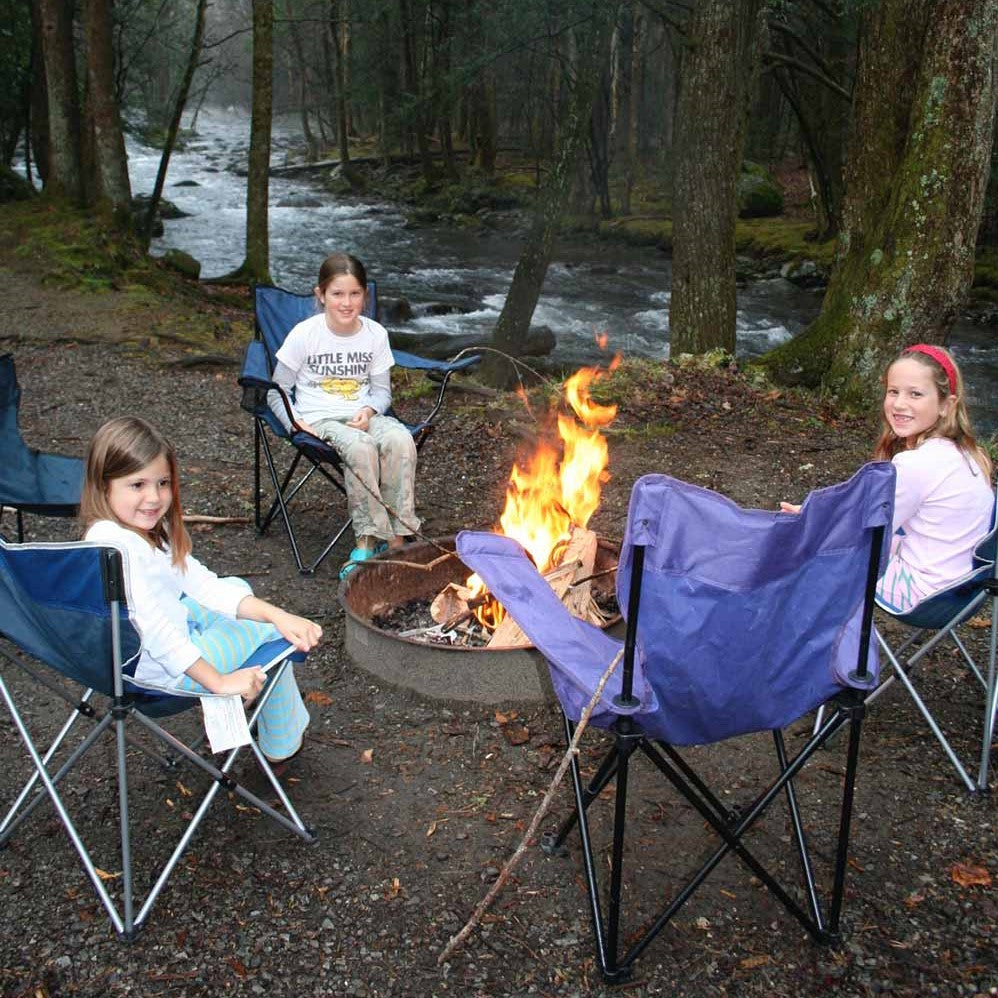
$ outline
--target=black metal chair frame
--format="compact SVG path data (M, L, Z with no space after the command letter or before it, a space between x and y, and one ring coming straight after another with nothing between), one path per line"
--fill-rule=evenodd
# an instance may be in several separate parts
M548 855L566 856L565 839L578 824L598 964L607 983L623 983L630 978L635 962L724 858L734 852L817 942L828 944L838 941L861 731L865 708L863 691L849 688L832 699L836 709L791 759L788 755L782 731L772 731L779 775L747 808L734 810L722 801L673 746L645 734L629 716L619 717L609 730L614 742L587 786L584 782L577 754L570 763L576 809L556 831L544 834L541 846ZM630 762L636 752L643 756L696 810L723 841L649 925L625 949L621 945L622 894ZM837 732L847 725L849 734L832 883L825 914L793 780L808 761ZM743 839L778 796L785 793L802 872L805 903L800 903L748 848ZM638 706L632 690L645 547L636 545L629 593L620 706ZM615 781L609 881L604 913L596 856L589 821L589 808L611 781ZM871 637L874 599L884 527L877 527L872 532L857 666L849 675L861 684L868 682L867 656ZM570 744L576 726L563 714L566 738Z

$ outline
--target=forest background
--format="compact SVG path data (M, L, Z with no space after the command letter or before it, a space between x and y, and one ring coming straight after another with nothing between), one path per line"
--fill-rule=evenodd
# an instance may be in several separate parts
M245 259L229 281L269 280L268 203L271 125L275 109L299 115L306 160L336 166L329 181L338 196L375 187L419 199L513 199L528 206L532 220L492 340L511 355L526 351L531 320L559 232L571 223L656 240L671 251L670 354L734 351L738 217L769 219L755 229L755 248L815 258L831 272L821 315L803 334L764 357L761 364L776 381L824 387L846 402L873 396L883 363L907 342L944 342L977 272L979 284L998 294L998 170L993 152L998 6L988 0L613 0L510 0L487 4L469 0L215 0L34 0L2 0L0 147L6 169L19 157L32 187L147 248L183 113L209 101L247 108L251 117ZM122 130L132 128L163 146L163 163L153 196L136 205L130 189ZM496 385L510 380L509 365L494 359L483 374ZM789 179L797 208L787 216L780 178ZM6 197L26 191L8 171Z

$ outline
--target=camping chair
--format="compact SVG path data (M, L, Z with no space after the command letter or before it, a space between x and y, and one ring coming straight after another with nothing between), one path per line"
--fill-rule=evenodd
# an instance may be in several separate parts
M290 504L302 487L317 473L344 496L346 491L343 466L338 453L327 443L303 431L288 434L269 408L266 399L267 391L277 387L271 380L277 352L292 328L299 322L317 313L315 296L298 294L274 286L257 286L254 290L256 337L248 346L239 382L244 389L242 406L253 415L255 452L254 469L255 524L258 534L264 533L278 513L283 521L298 569L303 575L314 572L350 526L349 518L337 529L315 559L306 566L290 513ZM417 424L404 423L413 435L417 448L421 448L433 429L433 421L441 407L450 377L456 372L466 370L479 361L477 354L451 362L426 359L400 350L392 350L396 366L424 371L439 384L434 405L426 417ZM295 454L283 478L279 474L268 433L292 445ZM266 463L273 489L273 499L267 514L262 514L261 452ZM369 281L365 314L373 318L376 314L376 286ZM303 459L306 469L296 481L295 476ZM281 393L290 418L290 400ZM389 415L399 416L389 409Z
M716 493L661 475L644 476L634 486L618 571L617 594L627 622L623 643L569 614L514 540L499 535L463 532L457 537L458 556L480 576L548 661L570 740L587 706L595 699L589 723L608 730L612 744L586 787L576 753L571 762L576 810L556 833L545 836L545 850L558 855L571 828L578 824L598 961L607 981L626 981L634 963L724 857L733 852L817 941L833 941L839 930L865 689L876 684L876 655L870 644L873 594L893 510L894 468L884 462L866 465L846 483L812 493L798 516L743 509ZM666 907L631 937L621 927L630 762L640 754L652 764L723 840ZM805 764L834 732L847 725L850 730L828 913L819 893L794 780ZM779 776L742 808L733 808L723 794L713 791L677 747L715 743L756 731L772 731ZM803 874L803 901L789 890L746 842L747 834L779 795L787 798L794 849ZM599 890L604 857L594 844L590 808L615 781L608 895ZM790 758L781 730L831 697L836 707L820 729ZM727 771L742 779L746 741L730 746ZM597 698L601 676L620 653L623 659ZM643 839L629 856L637 866L647 845Z
M26 445L21 437L18 420L20 393L13 357L4 353L0 358L0 521L7 510L14 511L16 518L17 541L24 541L23 513L57 517L73 517L77 514L82 488L84 465L82 459L40 452Z
M971 573L929 598L906 613L899 613L878 599L877 606L891 618L908 627L908 632L894 650L879 628L875 631L878 642L893 671L878 688L868 695L867 704L871 703L897 679L902 683L970 793L987 791L990 758L998 701L998 676L996 672L996 647L998 640L998 496L996 488L996 507L989 532L978 544L974 552ZM926 655L947 639L955 645L963 662L983 691L982 736L976 777L959 756L913 681L913 673ZM962 626L968 624L990 600L989 655L986 674L976 663L959 631Z
M300 818L255 740L249 746L277 802L268 803L236 781L231 773L242 748L228 750L218 764L199 753L200 740L189 746L162 727L158 721L197 705L200 697L140 687L131 677L140 651L140 638L127 617L128 569L121 551L86 542L13 545L0 541L0 634L43 666L27 661L4 643L0 645L0 691L34 770L0 825L0 847L5 846L25 819L42 803L49 799L117 933L130 940L145 920L220 789L246 803L309 843L316 837ZM173 768L182 756L212 781L168 859L155 876L144 900L137 893L134 879L129 797L137 753L126 751L126 742ZM113 771L118 807L119 867L106 862L103 869L121 869L119 899L114 901L82 835L69 811L65 780L74 771L73 791L85 776L77 766L105 733L114 736L117 747ZM29 730L26 717L15 701L16 684L8 685L9 666L16 666L70 705L71 713L47 749ZM259 665L268 670L268 679L248 718L251 734L277 678L292 660L304 658L287 641L277 640L261 646L244 665ZM66 739L84 716L96 724L73 748ZM95 707L95 693L110 699L110 709L103 713ZM100 808L88 801L89 816L100 828ZM84 691L75 696L53 672ZM96 762L101 783L105 783L105 764ZM155 752L156 744L166 747L166 757ZM21 697L27 708L31 695Z

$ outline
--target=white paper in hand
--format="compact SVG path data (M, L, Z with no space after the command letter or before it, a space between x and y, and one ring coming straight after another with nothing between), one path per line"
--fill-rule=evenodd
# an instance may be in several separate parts
M201 697L206 734L213 753L223 752L239 746L251 744L251 737L241 695Z

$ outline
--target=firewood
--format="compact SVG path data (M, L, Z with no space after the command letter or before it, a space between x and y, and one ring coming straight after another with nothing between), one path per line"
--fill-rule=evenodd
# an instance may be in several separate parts
M557 597L562 600L574 615L588 619L587 610L591 595L591 587L588 581L572 589L572 583L592 575L597 546L597 535L592 531L577 527L573 530L560 565L546 574L547 579ZM495 631L487 647L492 648L512 648L528 646L531 642L508 613ZM567 571L570 565L573 571ZM563 567L567 570L558 572Z

